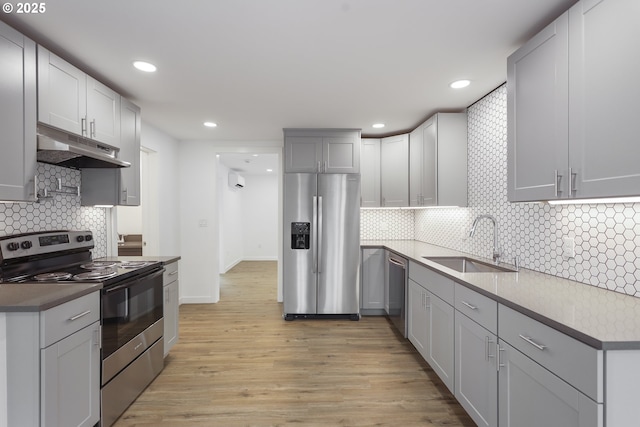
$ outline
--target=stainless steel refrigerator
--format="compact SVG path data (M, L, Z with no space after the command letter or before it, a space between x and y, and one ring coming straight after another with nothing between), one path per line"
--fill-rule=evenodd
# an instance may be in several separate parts
M359 319L360 191L360 174L332 174L284 173L284 226L283 287L284 317L288 321L300 317L329 317L344 316L355 320Z

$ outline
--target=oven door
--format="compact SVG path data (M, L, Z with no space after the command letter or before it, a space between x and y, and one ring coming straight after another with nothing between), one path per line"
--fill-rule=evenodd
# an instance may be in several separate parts
M102 358L103 362L102 379L102 385L106 384L113 377L147 349L163 335L163 276L164 268L143 276L135 278L103 289L101 299L102 341Z

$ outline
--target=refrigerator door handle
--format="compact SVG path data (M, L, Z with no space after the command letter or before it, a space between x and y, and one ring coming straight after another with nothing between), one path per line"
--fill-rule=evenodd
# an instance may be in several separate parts
M318 244L317 251L317 272L321 274L322 250L322 244L323 222L323 200L322 196L318 196L318 219L317 240Z
M311 238L312 258L313 260L312 273L317 273L318 268L317 257L317 241L318 231L317 233L318 221L317 197L313 195L312 206L312 223Z

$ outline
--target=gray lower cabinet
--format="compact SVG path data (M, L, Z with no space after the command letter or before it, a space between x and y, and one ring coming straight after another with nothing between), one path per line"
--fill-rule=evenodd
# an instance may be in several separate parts
M381 166L380 170L381 192L381 205L384 207L404 207L409 206L409 134L381 138Z
M427 361L452 393L454 392L454 311L452 306L440 298L427 291Z
M385 250L380 248L370 249L362 249L361 282L361 314L366 315L370 315L377 314L381 315L385 313L384 307L385 297Z
M381 203L380 188L380 168L381 164L380 139L366 138L362 138L361 143L361 207L380 207Z
M6 425L25 427L91 427L100 421L100 352L101 344L100 321L100 292L94 292L41 312L16 312L0 313L0 324L6 333L5 346L0 346L0 360L6 361L6 366L1 366L0 370L6 369L7 388L6 399ZM4 420L5 414L0 414L0 425Z
M173 346L177 343L179 336L179 276L178 261L165 265L165 271L163 275L164 311L164 356L166 357Z
M407 335L409 340L426 361L428 357L427 347L428 343L427 330L426 326L428 321L427 308L427 291L421 286L411 279L408 279L407 310Z
M4 23L0 22L0 143L3 152L0 158L0 201L36 201L36 196L36 110L36 48L35 43Z

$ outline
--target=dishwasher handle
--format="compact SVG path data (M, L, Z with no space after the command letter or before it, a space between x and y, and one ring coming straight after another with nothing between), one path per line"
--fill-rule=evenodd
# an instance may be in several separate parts
M393 264L397 266L403 268L401 269L406 269L406 264L403 262L395 259L391 257L388 257L388 262Z

